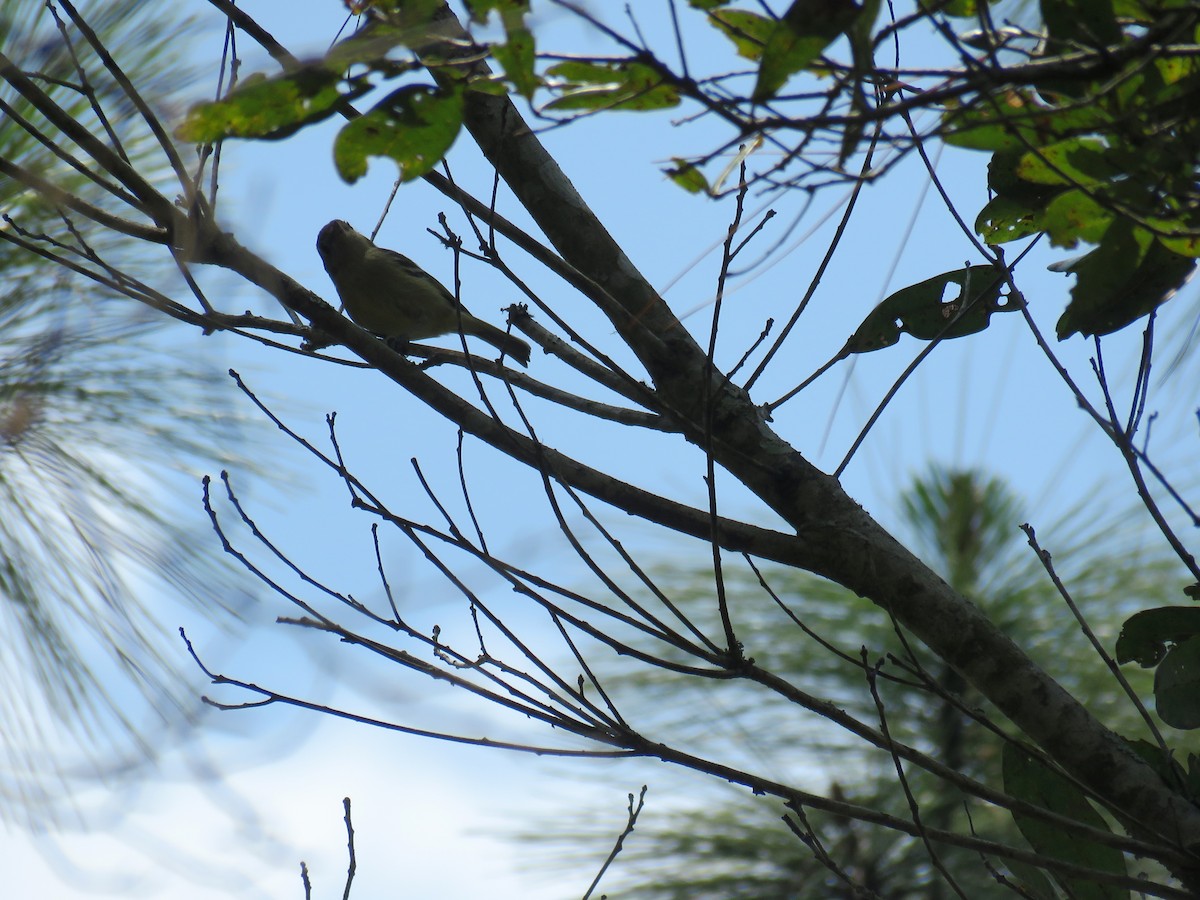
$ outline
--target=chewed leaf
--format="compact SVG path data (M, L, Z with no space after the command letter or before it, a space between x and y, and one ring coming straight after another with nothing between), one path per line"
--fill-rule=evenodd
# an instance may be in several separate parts
M921 340L948 339L976 333L987 328L992 313L1019 309L1018 303L1000 293L1005 283L1003 273L990 266L973 266L946 272L895 292L879 304L866 318L846 344L842 354L868 352L897 344L903 331ZM948 300L944 299L949 284L960 286L956 296Z
M1115 645L1116 660L1120 663L1136 662L1143 667L1157 666L1172 648L1200 636L1200 608L1175 606L1141 610L1124 622Z

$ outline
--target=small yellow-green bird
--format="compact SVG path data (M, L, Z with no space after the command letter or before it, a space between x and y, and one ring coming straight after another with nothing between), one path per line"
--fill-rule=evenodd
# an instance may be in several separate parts
M470 314L443 285L408 258L394 251L378 247L343 220L334 220L325 225L319 233L316 246L347 313L360 326L381 336L407 342L462 332L482 339L526 367L530 359L530 347L528 343Z

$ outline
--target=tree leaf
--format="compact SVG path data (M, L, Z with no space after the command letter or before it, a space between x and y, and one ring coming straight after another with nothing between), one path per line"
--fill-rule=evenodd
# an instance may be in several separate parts
M1171 647L1200 635L1200 609L1188 607L1169 606L1140 611L1125 621L1116 641L1115 652L1118 663L1136 662L1145 669L1159 664Z
M1079 49L1079 46L1101 47L1119 43L1123 36L1115 15L1112 0L1040 0L1041 13L1050 37L1049 53L1068 52Z
M322 65L312 65L292 73L271 78L259 73L248 76L236 90L223 100L198 104L192 107L174 134L181 140L193 143L210 143L229 138L255 138L273 140L288 137L306 125L323 120L333 114L336 104L344 97L358 96L369 87L360 83L344 94L337 88L342 76Z
M826 47L852 25L862 8L852 0L794 0L782 19L775 23L766 41L752 98L757 101L767 100L774 96L792 75L808 67Z
M1015 165L1015 175L1024 181L1045 185L1090 186L1108 182L1122 174L1121 170L1113 165L1107 155L1107 147L1104 142L1094 139L1077 138L1063 141L1030 151L1021 156Z
M1059 194L1047 204L1039 220L1042 229L1046 232L1054 246L1072 248L1081 240L1094 244L1100 244L1115 218L1113 212L1083 190L1069 190Z
M1192 636L1169 651L1155 672L1154 690L1156 699L1156 710L1163 721L1175 728L1186 729L1200 728L1200 636Z
M531 32L527 28L510 32L506 43L493 46L491 50L492 56L503 67L505 74L512 83L518 94L530 100L541 83L534 70L536 55L535 43Z
M1173 752L1169 747L1166 751L1156 743L1142 739L1133 739L1123 738L1128 747L1151 766L1165 782L1172 786L1181 788L1191 793L1188 783L1188 771L1172 756Z
M703 173L694 164L682 159L676 158L672 161L676 164L665 170L666 174L677 184L690 193L711 192L708 182Z
M381 14L392 26L409 32L405 43L411 46L425 43L428 35L429 29L443 5L441 0L369 0L364 6L370 5L374 12Z
M1004 196L995 196L981 209L974 224L975 231L990 245L1006 243L1033 234L1041 233L1041 216L1027 205L1013 198Z
M994 195L977 216L974 229L990 244L1000 244L1042 231L1044 210L1048 202L1063 192L1061 187L1034 183L1022 179L1018 173L1018 167L1025 154L1020 150L994 152L988 166L988 186Z
M1037 138L1037 119L1032 117L1040 105L1023 92L1012 90L998 96L992 96L948 110L943 116L941 133L944 141L948 144L969 149L1000 151L1024 150L1031 146L1038 146L1043 142Z
M490 13L494 11L499 14L507 30L509 24L508 17L513 16L523 18L529 11L529 0L466 0L466 5L470 12L471 20L477 24L485 24Z
M770 36L777 24L774 20L746 10L730 9L721 9L711 12L707 19L732 41L739 56L754 61L760 60Z
M334 158L339 174L351 184L367 172L367 158L373 156L388 156L399 164L402 181L410 181L430 171L445 155L462 127L463 101L461 91L418 85L409 85L396 90L367 113L345 126L334 141Z
M921 340L948 339L976 333L985 329L993 312L1011 311L1020 308L1000 293L1005 283L1001 273L991 266L972 266L946 272L895 292L875 307L851 337L843 350L843 354L867 352L894 345L903 331ZM947 288L951 283L962 287L953 300L943 300Z
M1006 792L1025 801L1097 829L1109 831L1107 823L1089 803L1083 793L1062 775L1046 766L1012 743L1005 742L1002 753L1003 784ZM1121 851L1073 835L1054 825L1014 812L1015 823L1032 848L1040 854L1119 876L1127 875L1125 861ZM1128 890L1050 872L1051 876L1062 886L1067 895L1078 900L1128 900Z
M926 9L932 9L949 16L961 18L973 18L977 17L980 4L975 0L948 0L950 2L933 4L924 3L920 5Z
M1123 219L1118 219L1108 228L1098 248L1070 264L1066 269L1077 277L1071 292L1071 300L1056 326L1057 336L1061 341L1077 332L1087 336L1109 334L1148 314L1170 298L1191 274L1196 266L1196 260L1168 250L1148 232Z
M245 78L235 90L222 100L196 104L176 131L177 138L194 143L207 143L233 137L273 140L289 137L305 126L321 121L334 114L340 102L354 100L370 91L372 86L365 74L345 78L344 73L353 64L362 64L370 71L382 71L393 77L415 66L415 62L400 62L388 59L388 52L405 41L406 31L380 19L375 21L338 43L323 57L304 63L281 74L270 76L257 72Z
M680 101L678 92L673 85L665 83L662 76L650 66L636 62L601 63L570 61L551 66L546 73L546 84L560 95L546 105L546 109L573 110L609 110L614 109L643 111L667 108L678 105Z
M471 12L472 21L481 24L486 22L491 11L497 13L505 30L506 42L492 46L491 54L500 65L518 93L527 99L531 99L540 82L534 70L536 57L535 40L525 21L529 8L529 0L468 0L467 5Z
M1112 127L1111 115L1098 103L1060 108L1043 103L1033 93L1022 90L1008 90L986 95L963 105L950 108L943 114L941 136L946 143L964 148L997 151L1022 151L1047 146L1088 131Z

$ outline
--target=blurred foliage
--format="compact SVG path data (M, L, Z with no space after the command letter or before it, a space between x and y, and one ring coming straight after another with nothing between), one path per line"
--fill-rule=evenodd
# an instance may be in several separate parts
M185 729L197 713L195 696L180 678L177 640L160 616L182 600L207 617L227 624L251 600L244 583L220 555L197 503L192 513L183 513L167 499L178 494L199 498L198 469L223 462L251 465L238 417L227 404L230 392L212 357L171 346L164 334L165 317L106 292L62 267L0 240L0 631L0 679L6 684L0 720L8 762L0 782L3 816L45 828L69 812L72 794L82 783L120 771L163 750L167 734ZM42 4L5 0L0 5L0 41L5 53L18 55L27 74L148 177L166 173L166 162L126 96L67 18ZM85 4L80 10L151 106L164 104L189 78L178 62L181 43L192 26L181 17L133 0ZM58 248L66 258L101 260L113 273L147 267L120 234L75 220L8 179L0 179L1 229L15 235L68 225L75 242ZM20 124L33 116L23 98L4 90L0 137L6 159L27 166L101 206L106 195L85 175L48 153Z

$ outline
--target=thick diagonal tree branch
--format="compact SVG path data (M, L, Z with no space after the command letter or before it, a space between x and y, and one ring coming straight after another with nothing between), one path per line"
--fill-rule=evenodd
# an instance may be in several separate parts
M711 441L697 423L685 428L685 437L702 448L796 530L796 557L803 568L835 581L884 608L966 678L1070 774L1144 830L1191 852L1200 851L1200 810L1167 787L1158 775L1030 658L978 609L899 543L843 491L838 481L817 469L770 428L746 392L722 378L693 339L605 229L508 98L467 91L465 122L473 138L558 252L616 301L617 308L601 307L648 370L665 405L686 424L706 421L700 398L711 397ZM442 58L454 58L455 46L440 47ZM1192 882L1197 872L1175 873Z

